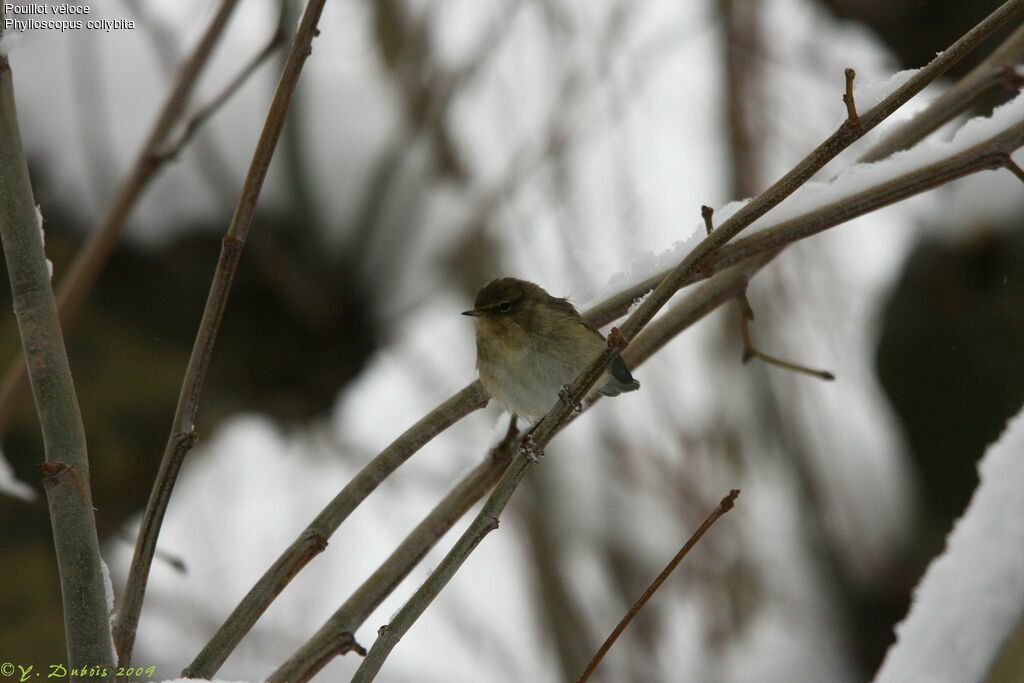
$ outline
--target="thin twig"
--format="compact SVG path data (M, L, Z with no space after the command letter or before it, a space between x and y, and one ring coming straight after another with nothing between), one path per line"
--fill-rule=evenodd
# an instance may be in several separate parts
M851 68L845 68L845 80L846 86L843 98L844 103L847 109L847 125L856 128L860 126L860 120L857 112L853 90L853 85L856 74L855 70Z
M745 364L753 358L758 358L768 364L784 369L812 376L821 379L830 381L835 379L834 375L827 371L814 369L775 357L760 350L754 345L750 331L750 323L755 317L754 312L744 289L736 297L741 313L740 319L743 347L742 363ZM713 211L710 207L702 206L702 214L708 235L713 231Z
M736 499L740 493L740 489L732 489L728 495L724 497L716 508L701 525L630 609L600 647L579 677L576 683L583 683L588 680L605 655L625 629L665 581L674 571L692 548L696 545L715 522L733 508Z
M111 641L102 566L92 500L85 433L65 348L42 241L42 216L38 216L21 139L15 103L12 73L6 55L0 52L0 231L23 352L31 369L30 379L45 450L45 461L41 466L50 515L59 574L69 667L86 670L94 666L113 673ZM112 674L98 674L97 680L113 680Z
M834 157L881 122L968 52L987 35L1024 10L1024 0L1011 0L1002 6L860 118L858 127L843 125L786 175L746 205L692 250L635 310L620 327L609 336L607 348L561 393L565 398L557 403L532 432L529 446L531 451L540 452L573 412L573 406L579 404L619 352L622 345L631 341L681 287L686 279L712 259L725 243L796 190ZM366 683L374 679L390 652L487 534L497 528L498 518L531 463L525 447L515 458L478 516L435 570L398 612L392 622L381 629L380 634L356 673L353 682Z
M238 0L221 0L212 20L191 54L182 65L169 94L131 170L119 189L110 207L98 225L90 231L87 241L77 253L57 288L57 305L63 329L67 330L72 323L78 308L95 282L118 242L121 231L128 217L162 165L161 160L154 156L184 112L196 83L220 38ZM0 385L0 434L6 429L25 394L27 379L24 360L19 354L8 365Z
M759 359L767 364L827 381L835 380L835 375L829 371L812 368L773 356L762 351L755 346L750 331L750 323L753 318L753 312L744 293L737 298L746 305L741 317L741 334L744 347L742 358L744 364L755 358Z
M714 228L713 225L713 208L706 205L701 205L701 214L704 221L706 231L706 235L710 235Z
M218 94L191 115L181 135L175 142L167 144L152 153L154 158L161 161L176 158L192 139L204 123L224 105L262 64L281 46L287 42L288 37L284 22L286 14L286 3L282 0L278 19L273 33L264 46L236 75Z
M305 60L312 52L312 41L317 32L317 25L326 0L309 0L291 44L286 63L276 89L233 216L226 234L181 390L170 435L142 522L121 606L114 627L115 642L121 666L130 663L139 616L160 528L177 475L185 456L196 442L195 422L204 380L238 262L254 217L256 204Z
M1012 172L1018 179L1024 182L1024 171L1012 158L1008 158L1006 164L1006 168Z

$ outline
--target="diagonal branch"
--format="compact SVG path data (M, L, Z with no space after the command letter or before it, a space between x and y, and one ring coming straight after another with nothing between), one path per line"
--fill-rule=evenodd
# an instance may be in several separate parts
M749 203L707 237L676 266L620 327L611 331L606 349L563 392L565 399L557 403L532 432L528 450L521 449L477 517L436 569L395 616L391 623L381 628L379 636L353 678L353 682L365 683L375 678L389 653L487 534L497 528L498 517L531 464L530 455L541 451L586 395L617 354L634 338L684 283L685 279L703 267L723 245L754 221L791 194L829 161L877 125L1000 26L1024 10L1024 0L1009 0L895 91L860 117L858 126L843 125L786 175Z
M335 657L357 649L354 633L429 551L466 512L493 487L511 460L518 443L516 430L510 429L508 433L469 474L464 477L407 536L395 550L302 647L267 679L269 683L299 683L309 680Z
M883 159L898 151L909 148L952 119L974 106L987 94L998 89L1017 91L1024 85L1024 79L1014 68L1024 57L1024 23L994 51L966 75L914 117L890 131L864 154L861 160L867 162Z
M733 508L736 499L740 493L740 489L732 489L728 495L724 497L714 511L707 518L645 591L623 618L600 647L579 677L577 683L585 683L618 638L653 595L674 571L689 552L717 520Z
M84 669L95 666L112 672L111 639L102 565L92 502L86 439L61 330L42 241L42 216L37 213L17 120L12 74L6 55L0 52L0 230L23 352L31 369L30 378L45 449L45 461L41 466L48 501L60 580L69 667ZM97 679L112 680L105 673Z
M797 240L820 232L878 209L978 171L1005 168L1011 170L1011 154L1023 145L1024 124L1017 124L985 141L947 158L831 203L802 215L764 228L724 246L700 272L692 273L684 280L684 284L690 284L754 256L775 250ZM669 273L665 269L625 289L590 309L588 316L610 322L625 313L634 302L655 288Z
M329 538L365 498L389 475L430 440L466 415L486 405L489 398L478 382L473 382L411 427L371 461L347 484L270 567L250 590L209 642L182 673L186 678L211 678L270 604L310 560L325 549Z
M195 422L204 380L239 259L252 223L258 198L305 60L312 52L312 40L318 32L316 27L326 0L309 0L292 41L286 62L275 92L218 260L206 305L183 382L170 435L142 522L121 606L114 627L114 636L121 665L130 663L140 613L160 527L182 462L196 440Z

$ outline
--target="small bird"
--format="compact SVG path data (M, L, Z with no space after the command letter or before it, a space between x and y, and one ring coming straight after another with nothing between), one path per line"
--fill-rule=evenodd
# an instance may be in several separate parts
M554 297L535 283L513 278L499 278L479 289L472 309L462 314L476 317L477 365L481 383L491 396L510 413L535 424L554 406L562 388L572 382L607 346L603 335L586 321L566 299ZM610 366L597 382L596 389L607 397L638 389L641 384L633 378L623 359L616 354Z

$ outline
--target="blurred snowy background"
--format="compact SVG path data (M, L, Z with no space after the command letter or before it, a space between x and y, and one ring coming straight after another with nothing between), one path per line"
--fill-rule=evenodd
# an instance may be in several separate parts
M475 377L472 322L460 316L479 286L501 274L527 278L585 308L649 271L656 255L701 229L699 207L753 196L795 163L843 121L843 68L855 67L860 92L928 59L986 15L997 3L808 0L488 0L330 0L271 171L214 357L200 419L201 442L183 469L159 543L166 557L154 566L134 660L171 679L202 647L249 587L354 473L415 420ZM598 405L554 441L513 500L499 533L490 536L387 661L383 681L555 681L572 679L629 606L730 487L743 489L737 506L694 551L600 666L602 681L867 681L878 670L914 587L977 486L976 462L1024 399L1024 192L1009 173L985 173L845 225L786 251L750 286L755 338L763 349L837 374L833 384L740 360L739 313L725 306L635 371L642 391ZM90 301L66 336L89 439L98 521L116 592L123 584L138 518L157 465L210 275L283 59L283 50L254 74L147 192ZM96 0L93 16L135 19L135 31L26 32L11 49L19 116L57 280L137 154L179 63L210 19L211 0ZM269 674L317 629L466 470L478 463L505 420L494 406L470 416L420 451L364 503L264 616L218 675L255 681ZM4 660L64 661L58 586L44 501L0 496L5 561L0 640ZM277 1L242 0L193 100L200 104L216 93L275 30ZM38 491L39 434L28 405L2 436L14 476ZM451 545L451 533L355 634L365 646ZM321 680L346 680L359 662L351 653L328 666ZM821 172L825 181L871 145L871 136ZM3 324L3 364L17 351L11 318ZM903 119L949 84L946 80L899 113ZM287 26L293 27L301 5L286 0Z

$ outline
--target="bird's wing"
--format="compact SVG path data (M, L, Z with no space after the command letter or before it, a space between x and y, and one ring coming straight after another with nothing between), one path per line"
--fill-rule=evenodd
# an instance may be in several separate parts
M603 385L598 387L598 391L607 396L615 396L621 393L637 390L640 386L639 382L632 376L629 369L621 357L617 354L613 359L609 368L609 380ZM574 318L604 343L605 337L598 329L591 324L565 299L558 299L559 307L571 313Z

